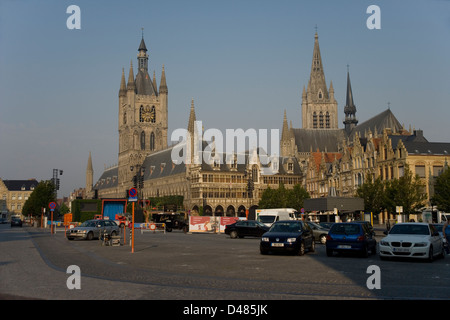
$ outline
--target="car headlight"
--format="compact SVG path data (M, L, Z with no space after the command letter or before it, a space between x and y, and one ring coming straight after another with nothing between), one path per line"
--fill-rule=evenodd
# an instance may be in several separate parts
M385 246L389 246L389 242L385 241L380 241L380 245Z
M269 242L269 238L267 237L263 237L262 236L261 241L265 242Z
M416 247L425 247L429 244L425 242L419 242L421 243L417 243L413 246Z
M296 238L288 238L287 241L289 243L291 243L296 242Z

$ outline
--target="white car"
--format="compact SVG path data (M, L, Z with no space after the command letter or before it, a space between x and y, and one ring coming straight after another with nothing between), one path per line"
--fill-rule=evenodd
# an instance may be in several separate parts
M433 260L435 256L445 257L445 253L443 243L443 239L433 225L426 223L400 223L393 226L388 235L379 242L379 250L380 258L383 259L396 257L415 258Z

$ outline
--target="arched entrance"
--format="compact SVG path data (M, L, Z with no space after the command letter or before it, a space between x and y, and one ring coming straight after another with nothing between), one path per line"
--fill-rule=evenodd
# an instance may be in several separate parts
M241 205L240 207L239 205L238 212L238 217L246 217L246 210L245 206Z
M235 211L235 210L234 206L230 205L230 207L229 205L226 212L226 216L230 217L234 217L236 216Z
M224 210L222 206L220 205L216 207L215 212L215 216L224 216Z

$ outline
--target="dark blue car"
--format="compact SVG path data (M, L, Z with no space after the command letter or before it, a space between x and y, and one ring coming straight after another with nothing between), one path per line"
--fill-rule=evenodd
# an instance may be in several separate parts
M357 223L334 223L328 233L326 244L326 250L327 256L332 256L334 252L359 252L362 256L367 257L369 253L376 254L376 247L377 245L374 232L365 224Z
M285 221L280 221L276 222L271 226L270 230L262 235L260 245L260 254L266 254L270 252L286 252L303 255L307 249L311 252L315 252L315 243L312 229L305 222L294 220L289 220Z

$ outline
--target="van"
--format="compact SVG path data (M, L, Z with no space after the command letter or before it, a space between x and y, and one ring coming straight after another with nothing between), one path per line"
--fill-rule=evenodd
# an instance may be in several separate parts
M288 220L298 220L300 214L297 210L290 208L276 208L272 209L262 209L256 210L256 220L270 227L273 223L277 221Z

